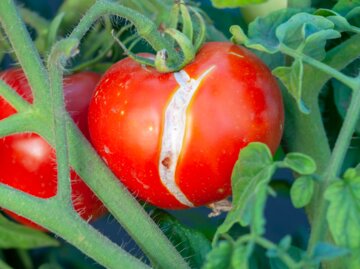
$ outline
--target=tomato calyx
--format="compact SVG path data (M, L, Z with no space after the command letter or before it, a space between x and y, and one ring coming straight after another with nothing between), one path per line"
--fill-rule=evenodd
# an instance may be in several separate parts
M127 48L125 44L119 40L113 32L112 33L113 38L129 57L140 64L154 67L157 71L162 73L175 72L180 70L194 59L197 52L205 41L206 31L205 22L201 15L196 9L185 4L183 0L175 1L175 2L170 15L168 21L160 24L158 30L164 38L169 38L174 47L174 51L177 51L178 56L176 58L165 49L158 50L155 55L154 59L137 55ZM134 46L135 42L130 47L130 48Z

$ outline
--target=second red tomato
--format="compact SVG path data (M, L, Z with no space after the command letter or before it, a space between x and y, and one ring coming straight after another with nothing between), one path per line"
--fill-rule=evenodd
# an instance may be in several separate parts
M57 180L55 151L43 138L36 134L32 133L25 133L11 135L0 139L0 182L37 197L44 198L49 198L55 195L57 191ZM100 78L100 75L92 72L83 72L65 77L64 88L64 93L66 101L66 107L73 119L87 138L89 136L87 124L87 115L89 102L96 85ZM74 207L79 214L85 219L93 219L98 217L104 213L104 208L102 204L76 173L72 170L71 175L72 198ZM0 78L20 94L27 101L32 102L32 96L30 88L23 72L19 69L9 69L0 74ZM16 113L15 109L0 97L0 120ZM21 222L28 224L34 227L39 228L38 226L9 211L10 215Z

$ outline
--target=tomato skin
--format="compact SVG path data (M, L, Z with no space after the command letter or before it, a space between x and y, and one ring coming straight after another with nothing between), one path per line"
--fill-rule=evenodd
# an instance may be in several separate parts
M185 133L182 140L181 152L177 159L174 179L178 187L193 206L205 205L225 198L231 194L231 173L241 148L254 141L265 142L274 154L282 135L284 116L281 94L275 79L268 68L252 53L244 48L229 43L213 42L206 43L198 53L194 61L183 69L190 78L197 79L204 76L186 108ZM113 65L102 77L89 107L89 128L92 142L100 155L122 182L139 198L159 207L177 209L189 207L178 200L161 181L159 169L162 162L164 166L174 160L160 160L164 132L166 110L180 85L176 74L161 74L152 68L145 68L128 58Z
M39 135L32 133L25 133L11 135L0 139L0 182L37 197L44 198L49 198L56 195L57 189L56 156L54 149ZM66 108L85 136L89 137L87 122L88 105L96 85L100 79L100 75L92 72L82 72L64 78L65 85L64 90ZM72 198L74 207L84 219L96 218L104 214L105 210L101 203L92 192L75 172L71 170L71 176ZM31 103L33 100L30 88L23 72L21 69L10 69L0 73L0 78L15 90L27 101ZM0 96L0 120L1 120L17 112L16 110ZM11 212L5 211L18 221L38 229L42 229L41 227Z

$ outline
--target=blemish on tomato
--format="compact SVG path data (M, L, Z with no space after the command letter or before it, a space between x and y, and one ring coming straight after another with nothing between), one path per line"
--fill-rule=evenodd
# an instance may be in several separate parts
M167 156L167 157L164 158L161 162L162 165L168 169L170 168L171 164L171 158Z

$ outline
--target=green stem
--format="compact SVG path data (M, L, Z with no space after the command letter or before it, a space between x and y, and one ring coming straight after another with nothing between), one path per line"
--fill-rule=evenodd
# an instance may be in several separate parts
M18 94L17 94L15 90L14 90L7 84L2 80L0 78L0 96L1 96L10 103L12 107L13 107L19 112L25 111L31 107L31 105L27 102Z
M31 110L26 112L23 112L14 114L0 121L0 138L3 137L16 133L19 133L28 132L32 130L34 126L32 126L34 123L34 116Z
M53 128L55 145L57 168L57 178L58 186L57 195L64 201L71 201L71 194L70 173L68 153L68 147L66 131L66 124L64 115L66 115L65 102L63 90L63 71L67 60L73 56L74 50L76 50L78 45L78 40L74 39L63 39L54 46L48 60L48 67L50 79L51 104L53 115ZM64 204L70 206L72 203L66 203Z
M277 245L270 241L265 238L261 237L252 234L248 234L239 238L238 242L242 243L251 242L255 242L260 246L268 250L272 249L277 251L279 257L285 264L289 269L296 269L301 268L301 264L294 261L292 257L287 253L278 247Z
M181 59L179 55L171 45L171 44L162 37L153 21L141 14L133 10L115 3L109 1L103 0L98 0L96 4L91 7L75 28L69 37L72 38L78 38L79 40L83 37L94 22L99 18L104 15L117 15L130 21L133 23L137 30L139 35L143 37L156 51L160 51L164 49L168 52L169 56L169 60L175 63L181 62Z
M290 269L296 269L301 267L301 264L299 264L292 259L289 255L289 254L284 251L277 246L277 245L270 241L264 238L260 237L256 237L255 240L256 243L266 249L273 249L277 250L279 258L281 259L286 266Z
M46 35L48 31L49 27L49 23L47 20L40 16L38 14L23 7L20 7L19 9L19 13L20 13L22 17L25 22L26 23L35 29L37 33L37 35Z
M118 269L118 267L136 269L149 269L149 267L129 254L111 241L85 222L72 210L65 206L63 200L57 198L42 199L31 196L0 183L0 205L5 208L33 221L38 224L60 236L64 239L95 260L100 264L107 268Z
M296 59L299 59L310 65L327 74L335 78L341 82L345 85L352 89L356 88L357 84L357 82L356 78L352 78L325 64L317 60L302 53L292 49L282 44L280 47L280 51Z
M5 32L14 50L31 87L34 98L34 104L41 100L45 102L49 99L49 94L47 93L48 83L47 74L39 55L23 22L20 17L13 0L2 0L0 3L0 21Z
M13 269L13 268L0 259L0 268L3 269Z
M68 121L68 131L70 162L71 165L78 175L85 180L86 184L95 192L112 214L142 249L152 262L160 268L173 268L175 264L177 269L188 268L187 264L174 247L158 227L147 214L142 207L110 171L91 146L76 127L73 122Z
M342 127L338 137L333 151L327 168L324 174L322 183L321 184L322 195L327 188L339 175L347 150L350 144L353 133L354 133L357 122L360 117L360 87L357 88L353 88L354 91L352 99L349 107ZM311 254L317 242L324 241L328 228L326 220L326 215L328 206L328 202L324 199L320 199L319 204L317 208L317 216L314 220L313 224L313 228L310 236L308 250Z
M115 39L113 39L113 41L108 43L107 46L100 51L96 57L88 61L81 63L78 65L72 68L71 71L74 72L82 70L90 66L96 65L95 64L106 56L106 55L110 50L114 44L115 43ZM117 38L123 34L123 33L131 28L131 25L129 25L124 27L115 35ZM126 40L129 40L136 36L134 35L129 37L124 41L123 40L123 44L127 44L129 42Z
M24 268L22 269L34 269L34 266L32 260L28 251L24 249L17 249L17 255L21 261L22 264Z

